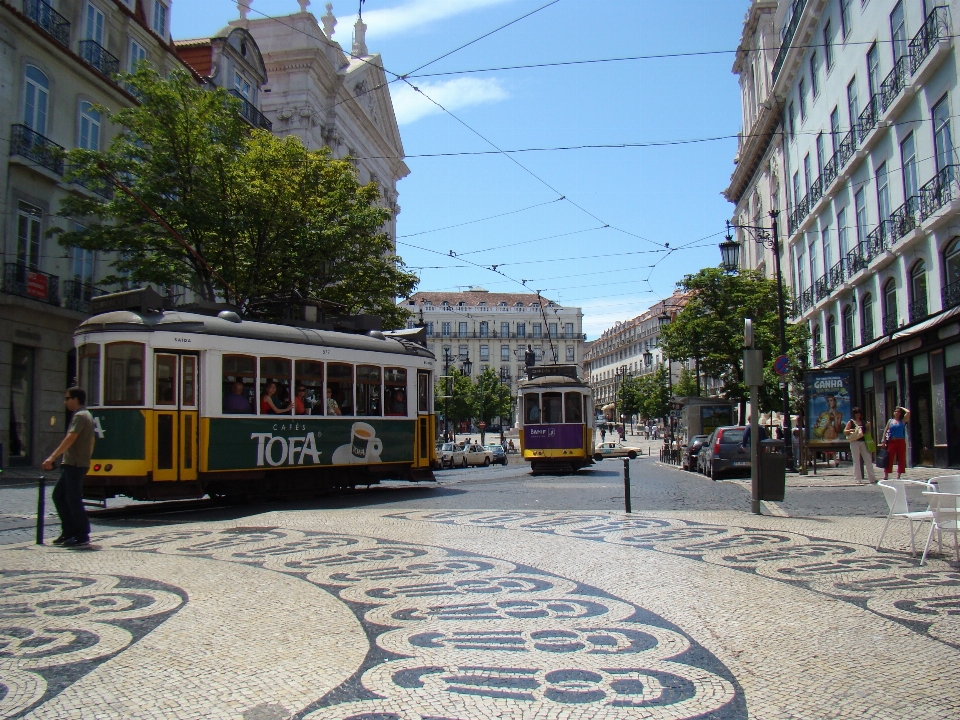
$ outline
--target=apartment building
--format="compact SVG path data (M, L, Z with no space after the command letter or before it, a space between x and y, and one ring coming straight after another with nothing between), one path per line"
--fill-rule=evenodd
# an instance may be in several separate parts
M810 365L853 369L858 398L870 420L881 426L897 404L912 409L908 458L913 465L960 466L960 200L960 175L952 136L958 105L955 36L958 3L952 0L800 0L773 2L754 0L749 11L734 72L740 74L745 126L735 171L725 194L736 206L735 218L762 219L770 207L778 212L784 280L795 296L794 320L809 324L811 338ZM756 243L741 233L745 263L772 273L769 258L745 252ZM774 45L758 40L776 30Z

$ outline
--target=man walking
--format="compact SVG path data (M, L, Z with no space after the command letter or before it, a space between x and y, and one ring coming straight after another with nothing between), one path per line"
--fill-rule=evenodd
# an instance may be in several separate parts
M63 455L60 475L53 491L53 500L61 521L62 533L52 544L68 547L81 547L89 544L90 525L82 500L83 480L89 469L95 439L93 417L85 408L86 393L82 388L74 386L66 390L64 405L73 415L65 437L41 466L46 470L52 470L57 457Z

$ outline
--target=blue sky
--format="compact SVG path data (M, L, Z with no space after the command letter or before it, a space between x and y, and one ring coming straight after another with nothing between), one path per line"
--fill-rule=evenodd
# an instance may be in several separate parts
M414 156L493 150L476 132L503 150L658 142L734 136L740 129L739 89L731 68L748 0L562 0L420 71L438 73L531 64L707 51L732 51L702 56L661 58L414 78L410 81L450 110L463 124L426 102L401 83L391 85L410 173L399 185L398 254L421 276L420 290L454 290L477 284L491 291L522 292L525 286L565 305L582 306L589 340L616 321L631 318L671 292L682 275L719 263L718 242L732 207L721 195L733 168L736 138L667 146L561 150L440 157ZM368 0L364 6L368 49L382 55L385 68L401 75L546 4L551 0ZM171 11L174 39L209 35L239 15L235 3L227 0L178 0ZM338 1L332 10L339 20L334 38L349 50L358 0ZM296 0L254 0L250 17L298 12ZM503 217L439 231L430 231L506 213ZM325 3L314 0L309 10L321 17Z

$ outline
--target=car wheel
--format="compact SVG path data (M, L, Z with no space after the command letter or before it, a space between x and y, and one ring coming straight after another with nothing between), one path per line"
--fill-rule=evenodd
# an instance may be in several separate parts
M461 467L463 468L467 468L468 466L468 462L466 457L464 456L462 459L462 463Z
M599 462L603 460L603 455L599 453L595 453L593 457L596 462Z
M637 454L635 451L631 451L629 452L628 453L628 458L632 460L637 458Z
M715 482L719 479L719 474L716 470L713 464L714 463L711 463L710 468L710 478Z
M490 465L491 463L491 461L489 457L486 457L485 456L483 465L486 467Z

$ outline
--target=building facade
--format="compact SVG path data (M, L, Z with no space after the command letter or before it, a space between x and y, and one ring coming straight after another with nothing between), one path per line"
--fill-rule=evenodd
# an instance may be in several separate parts
M99 278L110 273L110 258L94 252L63 248L47 232L54 227L67 227L67 221L56 216L62 198L72 193L108 192L105 188L65 181L66 169L60 151L73 148L104 149L116 131L96 107L100 105L113 111L133 105L137 100L113 79L116 72L130 70L137 61L148 60L163 74L180 65L169 36L171 2L161 0L0 0L0 121L7 151L0 165L0 246L3 250L3 282L0 297L0 465L39 464L59 442L64 431L63 391L75 375L72 332L85 315Z
M762 169L765 161L776 165L780 174L767 202L782 202L779 218L784 279L796 298L794 320L808 324L812 338L809 361L813 367L850 368L854 373L858 401L875 426L882 426L897 404L911 409L908 460L912 464L960 466L960 201L960 174L952 136L958 105L956 42L957 2L921 0L781 0L772 14L778 49L767 78L759 83L770 88L761 102L747 92L750 68L767 71L768 56L754 52L754 62L736 65L743 92L745 136L764 135L766 125L748 132L747 118L761 117L760 102L775 110L778 125L766 147L749 157ZM752 206L754 191L764 185L760 173L744 167L743 152L726 197L737 204L737 216L758 217ZM771 3L754 0L745 25L745 42L751 15L769 23ZM759 267L763 262L744 253L748 266ZM754 243L741 237L745 249Z

